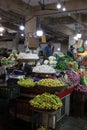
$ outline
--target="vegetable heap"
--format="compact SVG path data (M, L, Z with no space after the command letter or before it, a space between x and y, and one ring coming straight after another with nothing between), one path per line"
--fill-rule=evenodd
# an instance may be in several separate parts
M72 82L70 83L76 84L80 83L80 77L76 72L72 71L66 71L66 73L68 77L68 79Z
M41 79L38 83L37 81L36 86L51 87L61 87L65 85L64 82L61 81L48 78L46 79Z
M20 78L18 82L18 86L19 85L23 87L27 87L25 88L30 87L34 87L35 83L33 79L27 78L29 79Z
M75 88L76 91L87 93L87 87L83 85L77 85Z
M58 62L54 68L57 70L61 71L65 71L70 69L68 63L64 61L59 61L59 64Z
M63 104L62 103L61 99L55 95L54 94L44 93L40 95L38 95L29 101L31 106L36 107L34 108L41 109L52 110L56 110L62 107Z

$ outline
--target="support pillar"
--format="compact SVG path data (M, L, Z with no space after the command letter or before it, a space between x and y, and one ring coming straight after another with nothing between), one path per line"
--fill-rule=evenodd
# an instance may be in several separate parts
M29 48L37 48L38 46L38 42L36 38L35 39L34 34L36 31L36 17L33 17L33 18L27 21L27 19L28 19L30 18L26 18L27 23L26 21L25 26L25 45L28 45Z

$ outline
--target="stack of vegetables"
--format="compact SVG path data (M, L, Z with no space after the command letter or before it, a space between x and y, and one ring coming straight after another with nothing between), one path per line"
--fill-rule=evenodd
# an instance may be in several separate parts
M71 71L67 70L65 76L64 76L66 83L67 83L71 86L75 86L80 83L80 78L79 74L74 71Z
M76 91L80 92L87 93L87 86L81 85L80 84L76 86L75 89Z
M80 82L82 85L87 86L87 77L85 75L81 77L81 81Z
M68 56L64 56L60 58L59 59L55 67L56 70L63 71L70 70L71 68L69 64L68 63L68 62L72 62L74 60L70 57Z
M56 72L54 68L48 65L39 65L34 67L33 68L33 72L36 73L42 73L47 74L45 73L51 74Z
M53 56L56 57L57 60L62 57L64 57L64 54L62 52L58 51L57 51L53 53Z
M70 68L67 62L63 61L59 61L54 68L59 71L65 71L70 69Z
M75 90L78 91L83 92L87 92L87 73L85 69L83 68L81 68L76 71L79 75L80 77L80 83L77 85Z
M49 64L50 65L54 65L58 62L57 61L56 57L52 56L51 56L47 58L49 59L47 60L45 60L44 63L45 65Z
M79 69L78 68L78 62L75 61L70 57L66 55L67 56L64 56L60 58L59 58L58 62L55 67L55 69L62 71L64 71L69 70L73 68L75 70Z
M36 86L39 86L42 87L40 86L45 87L50 87L48 88L54 87L52 88L58 87L62 87L66 84L65 83L61 81L48 78L44 79L39 80L41 81L36 82Z
M1 64L3 65L7 65L12 63L12 62L9 58L3 57L1 60Z
M12 64L15 60L15 59L17 56L17 51L15 50L14 49L8 58L4 57L1 59L1 64L4 65Z
M73 62L73 60L70 56L66 55L62 57L58 60L69 62Z
M54 94L47 93L43 93L43 94L35 96L34 98L29 101L30 105L35 108L39 109L48 110L56 110L62 107L63 104L62 103L61 99Z
M42 126L36 130L52 130L44 126Z
M84 71L82 71L80 70L82 69L78 70L79 71L80 79L80 84L77 85L75 89L76 91L80 92L87 93L87 76Z
M35 83L33 79L29 78L28 79L20 78L18 82L18 86L19 85L26 88L33 87L34 87Z

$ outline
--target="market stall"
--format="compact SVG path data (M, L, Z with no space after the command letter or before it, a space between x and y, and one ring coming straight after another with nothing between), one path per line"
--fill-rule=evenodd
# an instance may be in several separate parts
M78 68L78 62L74 61L69 57L67 56L63 56L59 58L52 56L47 59L49 60L44 61L43 64L40 64L40 62L37 62L36 65L32 66L32 58L31 60L27 55L27 59L25 55L26 54L21 55L25 57L25 58L22 57L15 60L21 60L22 63L26 63L25 62L29 63L32 67L32 72L28 75L26 76L24 72L24 77L22 74L20 77L21 71L20 73L16 73L14 74L13 78L12 76L11 78L12 74L9 74L9 81L10 81L15 78L17 87L19 87L19 95L16 95L15 100L16 98L16 103L15 107L16 111L16 117L21 118L24 120L28 120L28 121L32 120L32 129L34 124L34 123L38 123L38 125L42 125L41 124L47 127L51 127L51 128L55 129L56 125L56 121L57 122L66 115L69 115L70 111L70 97L73 92L76 91L77 86L82 83L86 85L87 85L85 80L86 80L84 76L80 75L82 73L78 72L80 71ZM36 97L40 95L43 95L45 92L51 94L57 98L59 98L63 105L61 107L57 107L55 106L56 109L52 109L52 102L51 104L48 110L46 107L47 103L42 110L42 108L35 107L29 102L32 100ZM37 117L39 114L42 117L40 122L35 122L38 120L34 120L34 113L37 113ZM12 93L14 98L14 93L15 91L12 89L10 89L14 91L10 92ZM34 61L40 60L36 58L33 59ZM27 71L30 71L30 68L28 68ZM42 101L40 101L41 105L42 107ZM15 85L9 84L13 86ZM44 119L45 117L45 121L44 123ZM19 74L17 75L15 75L15 74ZM52 100L53 99L49 100L52 101ZM11 110L10 110L11 112L13 111Z

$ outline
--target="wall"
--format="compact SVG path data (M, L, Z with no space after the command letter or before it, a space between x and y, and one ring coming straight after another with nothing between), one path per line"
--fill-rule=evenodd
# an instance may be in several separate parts
M68 47L69 46L67 42L63 42L65 43L61 43L61 53L62 51L65 55L67 53Z
M3 41L5 42L0 42L0 48L15 49L15 43L14 45L13 41ZM25 45L21 44L19 46L18 44L18 49L19 51L23 51L23 46Z
M14 47L12 43L14 42L10 41L3 41L5 42L0 42L0 48L4 48L11 49Z

